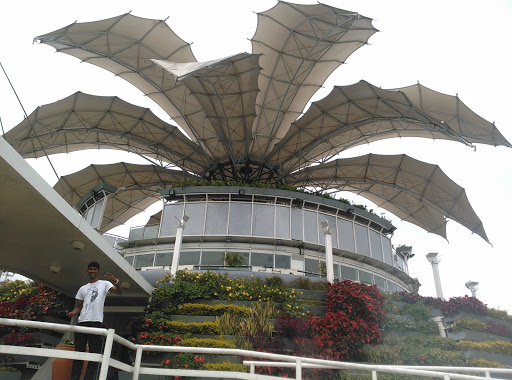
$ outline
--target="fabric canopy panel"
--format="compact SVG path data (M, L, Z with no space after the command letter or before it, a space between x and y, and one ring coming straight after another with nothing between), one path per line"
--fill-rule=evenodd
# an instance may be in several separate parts
M45 154L66 153L79 150L105 148L124 150L178 166L183 169L198 173L205 171L210 166L208 160L198 145L189 139L175 127L168 124L157 117L148 109L139 107L115 97L94 96L78 92L62 100L38 108L21 123L6 133L5 138L25 158L40 157Z
M416 137L452 140L470 146L476 143L512 147L494 125L470 110L458 97L438 93L418 84L404 88L385 90L362 81L352 85L335 87L325 98L314 103L302 114L309 101L331 73L376 32L371 19L352 12L322 4L302 5L280 1L272 8L258 14L258 24L252 41L252 54L244 53L198 63L189 45L175 34L164 21L141 18L127 14L105 20L75 24L35 38L40 42L105 69L127 80L162 107L179 127L174 127L160 120L147 110L124 102L118 98L96 97L78 93L60 101L37 109L28 118L6 134L6 139L25 157L103 147L126 150L157 161L162 166L170 164L204 179L214 180L276 183L287 182L299 187L315 186L327 190L348 190L363 195L400 217L436 234L446 237L446 217L455 220L487 240L484 230L461 188L450 180L438 167L420 162L405 156L369 156L347 160L332 160L341 152L356 146L388 138Z
M336 189L340 191L349 191L360 195L370 200L378 206L384 208L402 219L417 225L430 232L446 237L446 217L456 221L488 241L482 223L472 208L468 200L464 189L451 180L438 166L422 162L405 155L382 155L370 154L364 156L346 159L340 159L308 168L296 173L288 182L294 184L305 183L310 186L325 189Z
M78 203L91 189L100 184L107 184L117 189L115 193L108 196L102 223L99 231L105 232L124 223L132 217L143 211L152 204L161 199L158 190L165 188L170 184L180 181L193 180L198 178L181 171L168 169L150 165L140 165L124 163L106 165L92 165L80 171L60 178L53 188L72 206L76 207Z
M255 102L258 91L258 78L260 71L259 60L260 56L243 53L229 58L197 64L184 64L155 60L157 64L183 82L202 107L215 132L215 136L211 136L204 140L205 144L218 161L238 161L248 156L249 150L249 145L252 141L251 127L255 116ZM223 146L223 151L218 146L219 142Z
M253 53L262 54L260 62L263 69L259 79L260 92L256 102L257 118L253 127L254 139L251 156L263 160L276 142L286 134L292 122L300 116L309 100L322 85L329 75L356 50L367 43L368 39L377 31L372 25L371 20L356 13L339 9L322 4L310 5L292 4L280 0L272 9L258 14L258 27L252 39Z
M388 138L416 137L453 140L467 144L478 143L511 146L494 125L484 120L469 109L456 97L440 94L420 85L409 87L406 91L381 89L365 81L361 81L356 84L336 87L325 98L313 103L303 117L293 123L288 133L277 145L268 159L275 165L279 165L281 173L285 174L314 163L325 162L340 152L352 147ZM421 92L422 97L415 96ZM411 99L408 94L414 95Z

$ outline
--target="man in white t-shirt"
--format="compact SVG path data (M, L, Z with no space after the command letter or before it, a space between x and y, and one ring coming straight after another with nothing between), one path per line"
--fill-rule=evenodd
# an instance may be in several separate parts
M95 327L103 328L103 317L104 303L108 292L116 293L120 295L122 292L122 288L118 278L107 272L105 276L109 281L106 281L98 279L100 266L98 262L93 261L88 264L87 272L89 277L89 282L81 287L78 291L76 297L76 307L67 314L71 317L79 314L78 323L79 326ZM79 333L75 333L75 351L85 352L88 343L90 353L100 353L102 346L102 336L96 335L91 335ZM71 380L79 380L80 374L84 361L74 360L72 368ZM94 380L98 365L98 362L89 362L84 380Z

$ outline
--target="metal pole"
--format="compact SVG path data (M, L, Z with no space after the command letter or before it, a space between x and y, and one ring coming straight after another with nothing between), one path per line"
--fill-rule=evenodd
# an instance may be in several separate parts
M171 275L175 277L179 263L180 254L182 242L183 235L183 231L185 227L185 225L189 218L188 216L184 215L182 219L180 220L179 220L176 234L175 243L173 254L172 264L171 269Z
M107 378L112 349L113 341L115 333L115 329L108 329L102 361L100 373L99 378L99 380L106 380Z
M136 351L136 355L134 364L134 368L133 373L132 380L138 380L140 371L141 360L142 356L142 347L140 346L138 346Z
M296 380L302 380L302 365L301 360L302 359L298 358L296 360Z
M430 253L426 255L426 256L429 262L431 263L432 267L435 285L436 290L436 294L438 298L444 299L442 291L440 276L439 271L438 264L441 260L436 256L439 254L435 253Z
M327 282L331 284L335 283L334 282L334 266L333 262L332 243L332 236L329 225L327 220L321 223L324 231L325 239L326 266L326 270Z

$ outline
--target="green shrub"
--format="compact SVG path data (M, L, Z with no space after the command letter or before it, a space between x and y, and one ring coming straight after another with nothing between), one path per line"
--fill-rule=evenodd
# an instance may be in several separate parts
M218 321L211 322L189 323L184 322L180 321L165 321L162 325L162 330L166 332L177 333L186 333L206 335L220 335L219 325Z
M418 302L417 303L407 304L400 308L400 314L412 317L416 321L424 320L428 320L432 317L430 309L422 303Z
M189 338L181 340L181 346L194 347L198 347L221 348L236 348L234 340L218 339L211 339L205 338L207 339L197 338Z
M474 367L499 368L507 368L506 366L501 363L484 359L470 359L469 364L469 366Z
M228 313L225 314L218 319L221 334L231 335L235 335L235 344L237 348L252 350L259 350L264 348L271 337L274 329L274 324L270 319L275 317L276 313L274 304L271 302L264 304L259 302L250 308L251 313L249 317L238 319L234 316Z
M4 372L2 371L9 372L19 372L19 370L18 369L14 367L4 366L0 366L0 372Z
M204 370L215 371L228 371L243 372L247 372L247 366L246 366L242 364L232 363L229 361L225 362L219 363L206 363L202 366Z
M465 341L459 341L458 344L460 350L468 350L472 349L501 354L505 355L512 356L512 342L496 341L485 341L481 342Z
M398 354L404 365L440 365L465 366L465 359L463 354L459 349L458 344L450 338L444 338L438 335L427 336L422 334L415 333L411 333L403 336L389 335L384 337L382 344L386 347L396 349Z
M399 354L399 350L396 348L389 347L378 345L380 346L374 346L369 349L365 351L365 354L368 362L373 363L392 365L402 365L403 361Z
M250 308L243 306L224 304L217 304L213 305L205 304L199 304L188 303L177 306L177 313L181 315L192 315L215 316L219 316L228 313L237 317L246 317L250 315Z
M161 308L162 301L169 301L168 311L172 312L176 305L182 304L189 300L200 298L209 299L235 300L250 301L272 301L281 304L282 312L287 314L300 313L301 311L297 301L298 293L296 290L289 287L278 277L273 277L264 281L260 277L252 275L246 278L229 278L226 272L225 274L206 272L202 273L198 272L178 271L174 279L174 286L167 288L157 288L154 292L150 309L156 309ZM161 281L167 280L165 276Z
M494 318L503 320L512 323L512 316L511 316L505 311L493 308L489 308L488 310L488 314L489 316Z
M309 278L305 277L300 277L287 284L292 288L308 290L325 291L328 287L328 283L324 281L311 281Z
M458 331L469 330L479 332L486 332L487 330L487 324L478 320L469 318L465 318L455 321L452 331L456 332Z

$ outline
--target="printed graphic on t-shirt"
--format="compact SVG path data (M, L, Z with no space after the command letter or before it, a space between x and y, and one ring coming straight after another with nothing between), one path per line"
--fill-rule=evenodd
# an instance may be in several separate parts
M94 288L89 288L86 293L83 306L84 312L84 316L85 314L90 315L96 315L95 311L97 304L98 293L99 294L97 287Z

